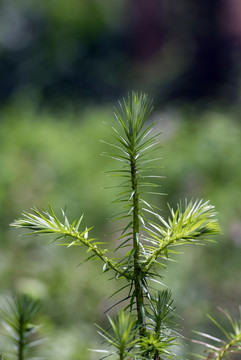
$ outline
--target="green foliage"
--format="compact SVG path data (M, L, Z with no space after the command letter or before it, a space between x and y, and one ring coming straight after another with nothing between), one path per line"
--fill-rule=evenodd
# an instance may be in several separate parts
M3 320L1 322L5 330L5 334L13 346L14 352L16 359L21 360L27 359L37 355L38 346L43 342L40 331L40 326L33 323L34 322L39 311L40 306L39 303L33 300L29 297L25 295L18 295L8 302L7 306L1 310L1 316Z
M107 249L99 249L98 245L104 243L93 241L96 239L89 239L88 236L89 231L91 228L79 232L79 227L83 219L83 215L76 221L70 224L64 211L62 210L64 220L64 224L57 218L51 206L50 207L50 214L46 211L42 215L37 209L33 209L33 213L24 213L24 218L16 221L11 225L15 227L27 228L33 231L27 235L53 234L57 235L57 240L67 237L75 238L65 245L68 247L76 245L83 245L87 247L87 252L92 252L91 256L87 260L95 258L100 258L105 264L104 270L106 271L109 267L110 268L114 269L118 274L128 276L113 263L114 262L103 255L107 252Z
M99 155L108 148L99 139L109 140L109 128L103 125L103 121L115 127L112 107L92 104L91 108L61 108L61 114L42 107L38 109L29 102L10 102L1 108L0 137L0 157L1 161L0 184L0 266L1 274L0 283L2 296L7 296L10 291L17 293L22 291L43 301L45 314L54 329L50 343L52 352L56 358L64 357L73 360L88 360L97 354L92 354L85 348L97 348L99 337L92 323L98 323L106 329L108 321L102 313L114 303L121 300L125 290L108 299L108 295L117 291L122 282L106 281L111 275L111 271L101 275L100 261L91 261L79 268L74 267L85 258L84 246L66 248L53 242L46 246L51 236L27 238L19 236L21 230L9 229L9 224L23 209L28 210L34 205L39 209L47 208L49 202L53 205L62 223L62 214L57 210L64 207L69 219L77 219L84 212L81 230L94 225L88 236L96 237L110 244L102 247L113 248L118 223L106 220L116 212L118 204L110 205L115 189L103 190L103 186L109 187L120 178L106 176L101 170L113 169L115 165L113 160ZM206 246L191 246L179 247L181 253L185 248L184 255L171 254L167 270L163 270L161 282L171 286L178 314L182 317L182 335L188 338L192 337L191 330L196 329L208 333L213 333L212 324L203 314L214 314L217 304L231 310L238 308L241 299L240 274L241 270L240 253L240 194L241 172L240 162L241 154L241 129L238 109L221 109L215 104L208 109L180 108L158 111L159 100L155 99L155 112L149 120L161 119L155 127L157 132L162 131L160 138L163 145L155 154L161 158L162 169L153 169L156 173L167 176L162 181L161 191L169 194L163 197L146 195L145 199L161 208L161 215L166 220L170 214L166 201L174 210L180 199L210 199L211 204L215 204L223 234L215 237L219 244L210 243ZM198 352L198 345L191 343L189 347L183 345L179 353L189 358L187 351ZM4 349L3 337L0 337L0 350ZM167 260L160 257L158 261L165 265ZM80 311L80 304L85 311Z
M151 306L150 312L147 312L147 316L150 321L149 327L154 331L156 337L165 334L166 330L170 328L175 325L174 314L173 302L172 295L170 290L163 290L162 292L158 291L156 296L152 298L152 302L154 302L154 306Z
M230 359L231 354L241 354L241 317L239 321L233 319L230 315L228 311L219 308L220 312L225 316L229 323L229 328L231 325L231 331L227 330L228 326L223 326L216 320L212 317L208 316L211 321L215 324L225 337L227 339L218 338L206 333L198 332L195 333L207 340L205 341L195 341L204 346L208 349L208 356L197 356L202 359L206 359L221 360Z
M119 360L129 359L131 351L131 356L137 356L139 352L133 352L132 349L137 345L138 341L137 336L136 319L132 317L129 313L125 314L122 310L118 315L115 321L108 317L113 335L103 329L99 327L100 330L99 333L114 350L115 351L102 350L98 350L96 352L105 353L109 356L113 355L117 356Z
M207 202L198 201L187 203L187 200L185 206L183 213L181 203L175 212L171 208L171 218L168 218L167 222L158 214L151 211L152 214L158 219L161 224L149 222L150 227L147 229L152 239L146 238L147 242L149 240L156 245L158 245L158 248L149 246L146 249L146 259L144 262L144 270L145 272L149 270L153 262L155 262L159 255L167 259L170 253L175 252L169 248L190 243L198 243L203 235L204 236L214 235L219 233L219 229L216 218L214 218L215 214L214 207Z
M121 112L115 111L119 128L112 127L114 142L109 144L115 151L105 155L120 161L123 167L115 170L112 175L121 179L121 183L117 185L118 190L117 199L113 202L122 205L122 212L115 216L115 220L126 220L118 238L119 244L114 251L121 250L121 255L110 259L106 249L101 247L103 243L87 237L90 229L79 230L83 216L78 221L70 222L62 210L64 220L60 221L50 206L50 212L41 213L35 208L32 213L24 212L22 218L14 222L12 226L31 230L30 234L40 235L51 234L57 235L57 239L70 238L66 246L84 245L91 254L86 260L98 258L103 262L103 271L113 270L115 280L124 279L127 283L124 288L128 291L128 295L120 301L129 300L128 304L125 308L127 315L122 312L116 322L109 318L114 336L105 331L101 333L116 350L109 354L116 354L120 360L124 359L131 350L133 356L149 359L173 359L176 355L172 348L176 341L170 321L170 314L173 310L171 296L169 292L156 292L149 283L163 277L156 267L162 257L169 258L174 252L172 247L192 243L196 244L208 236L219 234L219 229L215 214L214 207L207 202L197 201L186 202L183 210L181 202L176 211L171 208L171 216L166 221L145 198L147 194L160 195L159 191L151 191L160 185L156 181L160 176L153 173L153 163L157 161L158 157L153 156L153 151L158 149L157 133L153 133L154 124L146 124L152 108L151 104L146 96L133 93L127 100L120 104ZM158 219L158 223L153 221L153 217Z
M147 317L149 321L147 328L151 330L151 332L148 332L145 337L141 337L140 344L141 352L144 358L146 357L155 359L159 356L165 355L169 358L175 357L175 353L172 346L178 345L178 334L175 330L176 325L174 308L173 307L173 301L171 291L165 290L163 291L158 291L156 296L152 298L152 305L150 308L150 312L147 311Z

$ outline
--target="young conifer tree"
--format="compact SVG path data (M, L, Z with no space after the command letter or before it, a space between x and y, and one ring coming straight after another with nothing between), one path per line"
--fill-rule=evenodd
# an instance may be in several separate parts
M100 333L111 346L105 351L101 351L104 357L111 355L116 359L149 359L156 360L177 358L174 349L178 342L178 335L175 329L174 308L170 290L155 290L152 285L153 281L158 283L162 277L162 271L166 264L166 260L170 259L176 252L177 247L188 244L197 244L219 233L219 228L214 207L207 201L197 200L178 204L176 210L170 208L170 216L165 220L157 207L152 205L148 200L149 194L158 196L161 176L156 173L159 159L154 156L159 144L157 139L159 134L154 131L155 124L148 121L152 109L152 105L145 94L139 95L133 92L125 102L119 104L121 109L115 112L117 123L116 127L112 127L113 142L108 143L113 150L107 155L120 162L120 168L111 173L118 176L121 180L117 187L119 191L115 202L123 207L115 218L125 224L118 238L118 247L112 251L103 247L102 243L88 236L91 228L87 229L81 228L83 215L78 221L70 222L63 210L63 220L58 218L50 206L48 211L41 212L35 208L31 213L25 211L20 218L11 225L30 230L29 234L40 235L53 234L57 240L65 238L68 246L81 246L86 248L88 254L87 260L98 258L103 264L103 272L111 271L116 280L125 279L126 285L118 290L128 291L125 297L125 308L119 311L115 321L109 317L111 328L110 333L100 328ZM116 251L122 249L120 258L116 258Z
M0 311L1 325L4 330L4 334L7 339L7 343L12 344L11 353L7 353L16 360L34 359L40 358L38 354L39 346L43 341L41 330L40 331L41 325L34 325L35 321L40 309L40 303L30 298L29 296L23 294L21 295L17 295L11 298L7 303ZM2 359L2 355L0 355L0 359Z

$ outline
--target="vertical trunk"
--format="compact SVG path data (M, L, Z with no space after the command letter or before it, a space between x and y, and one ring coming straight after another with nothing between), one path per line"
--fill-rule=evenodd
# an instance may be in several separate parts
M132 188L134 193L133 198L133 246L135 250L134 255L134 282L136 301L137 314L137 318L139 329L140 335L144 335L145 331L145 323L144 302L144 298L142 286L142 273L140 263L140 256L139 233L139 202L138 185L137 178L136 163L134 157L131 163Z
M20 315L19 322L19 335L18 352L18 360L24 360L24 330L23 328L24 326L22 317Z

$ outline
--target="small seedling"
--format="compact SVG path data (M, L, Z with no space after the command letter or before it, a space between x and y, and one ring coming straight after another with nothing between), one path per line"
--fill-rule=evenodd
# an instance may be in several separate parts
M35 357L37 360L38 348L43 340L40 329L40 325L35 324L36 317L40 309L40 304L26 295L17 295L10 299L5 307L3 307L0 313L1 317L1 324L4 330L4 333L13 350L12 353L17 360L22 360ZM0 360L2 357L0 355Z
M112 251L104 247L104 243L89 236L91 229L81 228L83 216L71 223L63 210L63 220L58 218L50 205L49 211L41 212L35 208L31 213L25 211L22 217L13 223L13 227L28 229L30 235L42 235L51 234L55 236L56 240L64 240L66 246L81 246L86 248L87 254L86 260L98 259L102 262L103 272L111 272L115 280L125 280L125 285L120 287L118 291L126 292L123 298L123 310L119 309L116 319L109 317L110 331L99 328L99 332L109 345L107 350L99 350L103 357L112 356L116 359L150 359L154 360L171 359L178 357L175 351L179 338L175 323L175 312L171 292L167 290L154 289L152 283L162 284L163 270L178 248L187 244L199 244L220 232L215 210L209 201L196 200L180 202L175 210L170 207L170 216L166 219L162 216L158 208L149 202L149 196L160 196L160 187L159 158L154 155L159 146L158 138L159 134L154 131L155 124L148 121L153 106L146 95L134 93L120 104L120 111L114 110L117 123L116 127L111 127L113 141L107 144L114 150L105 154L120 163L120 168L109 173L119 178L121 182L117 185L118 193L115 201L121 208L115 220L125 224L117 237L118 247ZM118 249L121 254L118 259Z

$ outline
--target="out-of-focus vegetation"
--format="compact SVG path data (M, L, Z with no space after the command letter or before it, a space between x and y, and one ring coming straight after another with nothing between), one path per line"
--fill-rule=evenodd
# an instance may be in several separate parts
M116 287L100 276L101 269L94 263L76 267L81 261L81 251L59 247L46 246L46 241L41 242L33 238L21 238L16 231L9 229L8 224L20 214L23 209L29 210L33 205L46 209L49 202L55 204L55 208L65 207L70 218L76 218L84 212L87 227L96 224L93 233L102 239L111 241L111 234L117 226L106 219L113 214L114 205L106 205L112 198L112 190L102 188L110 185L113 180L105 176L101 171L113 168L112 160L99 155L106 147L99 139L109 140L109 130L102 121L112 124L113 120L111 107L96 107L77 112L67 111L59 116L47 111L42 111L33 107L14 104L16 106L6 106L1 112L0 132L1 136L1 159L2 169L0 177L1 201L1 296L13 291L26 292L44 301L44 310L55 328L53 332L53 345L56 356L83 359L92 358L85 350L96 342L96 330L91 323L97 321L104 325L106 320L103 312L113 303L107 298ZM174 207L179 197L186 198L198 197L211 200L217 208L223 233L217 243L195 249L186 247L185 258L179 255L178 262L173 264L165 276L167 285L174 289L174 294L178 311L184 318L184 334L190 336L190 330L206 326L205 312L211 312L218 305L231 309L238 308L241 292L239 285L241 267L239 254L241 245L240 198L241 170L239 164L241 153L240 139L241 129L237 118L233 115L212 110L199 115L195 111L185 110L181 113L155 113L154 118L160 118L160 128L163 132L160 141L164 146L159 150L167 179L163 180L163 191L168 193L163 202L158 200L158 205L162 208L167 201ZM198 121L191 121L193 117L199 117Z
M26 93L34 99L38 98L45 102L53 102L59 104L69 101L89 100L93 98L100 100L114 99L134 88L149 93L151 97L159 98L159 102L182 100L218 99L228 104L238 100L240 95L240 64L241 34L240 23L241 13L239 2L231 0L196 1L182 0L177 4L163 0L83 0L79 1L71 0L31 0L2 0L0 6L0 66L1 76L0 101L4 101L18 93Z
M164 145L160 152L164 169L163 192L168 193L163 204L167 202L174 206L180 197L210 199L217 209L223 232L217 244L186 250L185 262L180 255L166 275L166 281L173 290L178 310L185 320L185 335L189 336L192 328L208 332L205 312L216 314L212 310L218 305L235 313L241 298L240 278L241 216L241 159L240 90L240 60L241 38L239 1L227 0L223 1L183 0L176 2L161 0L47 0L2 0L0 4L0 70L1 74L0 95L1 106L0 115L0 243L1 297L13 291L26 292L44 301L44 309L54 327L52 344L55 358L90 359L92 355L85 350L98 340L92 323L96 321L105 326L103 312L111 303L107 296L115 290L97 275L95 263L76 268L82 255L72 249L54 248L29 238L19 238L17 232L7 226L24 210L28 210L35 205L40 209L54 203L55 209L66 207L69 218L76 218L84 212L86 225L96 224L92 232L110 240L115 225L105 220L113 214L113 207L106 204L112 200L112 190L102 188L111 185L111 179L100 172L114 167L111 161L99 155L106 148L99 140L109 138L109 132L103 121L111 124L113 120L112 107L120 97L133 89L139 89L153 97L156 111L153 117L160 120L160 130L164 131L159 141Z
M17 295L7 302L1 311L1 324L5 331L4 336L7 347L4 346L4 353L7 348L9 353L19 360L23 360L32 356L38 355L38 347L44 341L40 329L42 325L36 325L36 321L39 316L40 304L36 301L32 300L29 296L23 295Z

